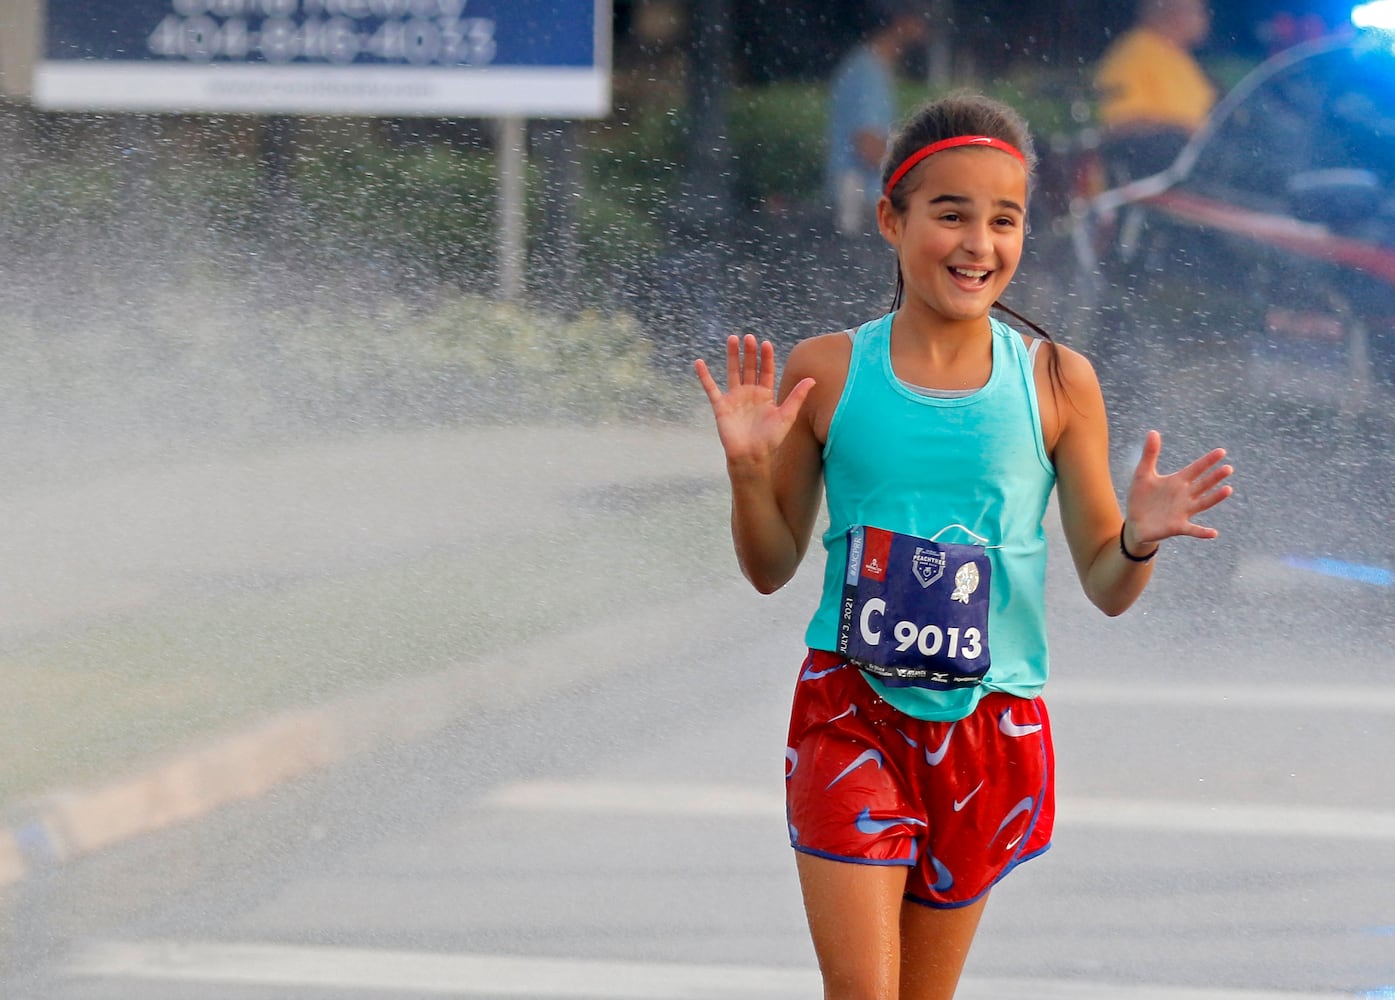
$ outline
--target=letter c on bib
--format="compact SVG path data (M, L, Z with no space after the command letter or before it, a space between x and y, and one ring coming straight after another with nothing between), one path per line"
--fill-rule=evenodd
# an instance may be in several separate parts
M860 631L865 642L870 645L879 645L881 634L880 630L874 630L871 626L871 619L873 614L881 615L885 612L886 602L881 598L871 598L864 604L860 618Z

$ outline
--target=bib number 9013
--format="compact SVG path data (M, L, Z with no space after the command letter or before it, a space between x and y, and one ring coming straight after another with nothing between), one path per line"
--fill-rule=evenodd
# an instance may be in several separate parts
M924 657L943 656L952 659L976 661L983 652L981 631L975 627L942 626L935 624L920 625L905 618L892 624L891 631L897 652L904 653L914 648ZM872 597L862 607L859 624L862 639L868 646L875 647L881 644L885 622L886 600Z

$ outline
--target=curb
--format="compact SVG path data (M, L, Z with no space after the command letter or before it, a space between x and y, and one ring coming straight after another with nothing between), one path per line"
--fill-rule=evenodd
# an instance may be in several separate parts
M51 869L131 839L201 817L222 806L260 796L272 788L344 759L346 747L332 708L280 714L271 721L188 752L152 769L93 788L53 792L41 798L27 819L0 833L0 886L15 885L37 870Z
M509 655L512 661L528 661L529 690L510 680L492 681L489 656L431 676L388 684L319 706L281 712L246 728L202 740L139 771L94 786L57 790L15 805L12 821L0 826L0 888L18 884L36 872L54 868L139 836L202 817L224 805L256 798L276 787L369 751L385 741L418 739L470 713L525 698L541 684L572 683L618 666L609 627L544 638ZM575 501L550 479L542 490L528 477L549 476L565 461L580 491L588 485L660 481L671 475L722 474L711 432L685 427L615 429L611 447L577 456L576 446L596 433L544 427L503 429L466 435L426 432L326 444L317 468L362 467L361 480L376 489L395 478L385 470L407 463L436 477L452 477L485 458L495 462L490 481L499 484L486 511L535 520ZM257 475L281 483L285 466L304 457L294 450L254 456L252 472L236 461L219 466L217 483L237 498L252 494ZM124 479L111 486L108 508L124 509L133 503ZM532 456L526 469L517 462L496 467L500 456ZM66 512L73 498L62 493L50 505ZM377 517L382 511L368 502L358 516ZM155 574L169 571L159 560L141 570ZM214 540L225 548L245 541L235 536ZM553 663L552 651L567 649L567 663ZM441 521L451 513L433 507L431 516ZM586 669L580 668L578 650L585 650ZM206 489L207 470L199 469L200 481ZM219 571L241 572L237 563ZM628 636L623 661L634 644ZM610 627L635 627L617 620Z
M633 666L696 655L696 637L768 624L778 605L802 609L809 603L797 582L773 597L758 598L744 580L736 580L694 597L536 641L511 653L509 677L491 678L489 655L435 674L358 693L317 708L283 712L266 722L190 749L144 771L94 787L54 792L40 798L20 821L0 831L0 887L15 886L40 871L50 870L141 836L200 819L222 807L257 798L275 788L385 746L423 739L474 713L495 711L523 704L541 690L551 693L591 682ZM623 650L617 655L616 634L625 635Z

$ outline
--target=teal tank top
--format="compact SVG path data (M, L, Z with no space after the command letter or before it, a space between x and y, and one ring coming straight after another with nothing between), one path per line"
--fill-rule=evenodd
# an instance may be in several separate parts
M892 369L890 346L893 313L864 324L855 334L846 382L822 451L829 526L823 537L826 559L822 599L805 633L808 647L836 651L847 554L846 530L855 525L867 525L929 538L951 525L962 525L990 543L991 577L988 629L992 665L981 686L944 692L912 687L892 687L863 672L875 691L898 710L922 720L953 720L968 716L986 691L1001 691L1027 698L1036 697L1046 682L1049 666L1045 627L1046 544L1043 521L1056 474L1044 446L1031 357L1020 333L992 318L992 372L985 387L959 398L929 396L900 381ZM957 529L941 535L941 541L974 542Z

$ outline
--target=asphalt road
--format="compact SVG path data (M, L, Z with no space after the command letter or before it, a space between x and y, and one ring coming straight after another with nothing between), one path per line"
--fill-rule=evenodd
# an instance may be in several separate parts
M737 582L626 623L662 637L661 652L629 659L621 630L609 673L570 692L526 689L507 710L462 721L423 743L389 747L266 797L27 882L10 928L28 971L2 990L16 1000L335 1000L354 997L794 998L819 995L781 815L782 736L812 579L807 572L782 594L760 599ZM1389 591L1285 568L1256 556L1220 600L1192 588L1195 561L1177 544L1160 561L1157 591L1124 619L1109 621L1088 608L1058 558L1051 569L1055 674L1048 690L1058 744L1060 805L1055 847L996 888L959 995L966 1000L1024 996L1049 1000L1257 1000L1395 997L1395 801L1387 772L1395 751Z

